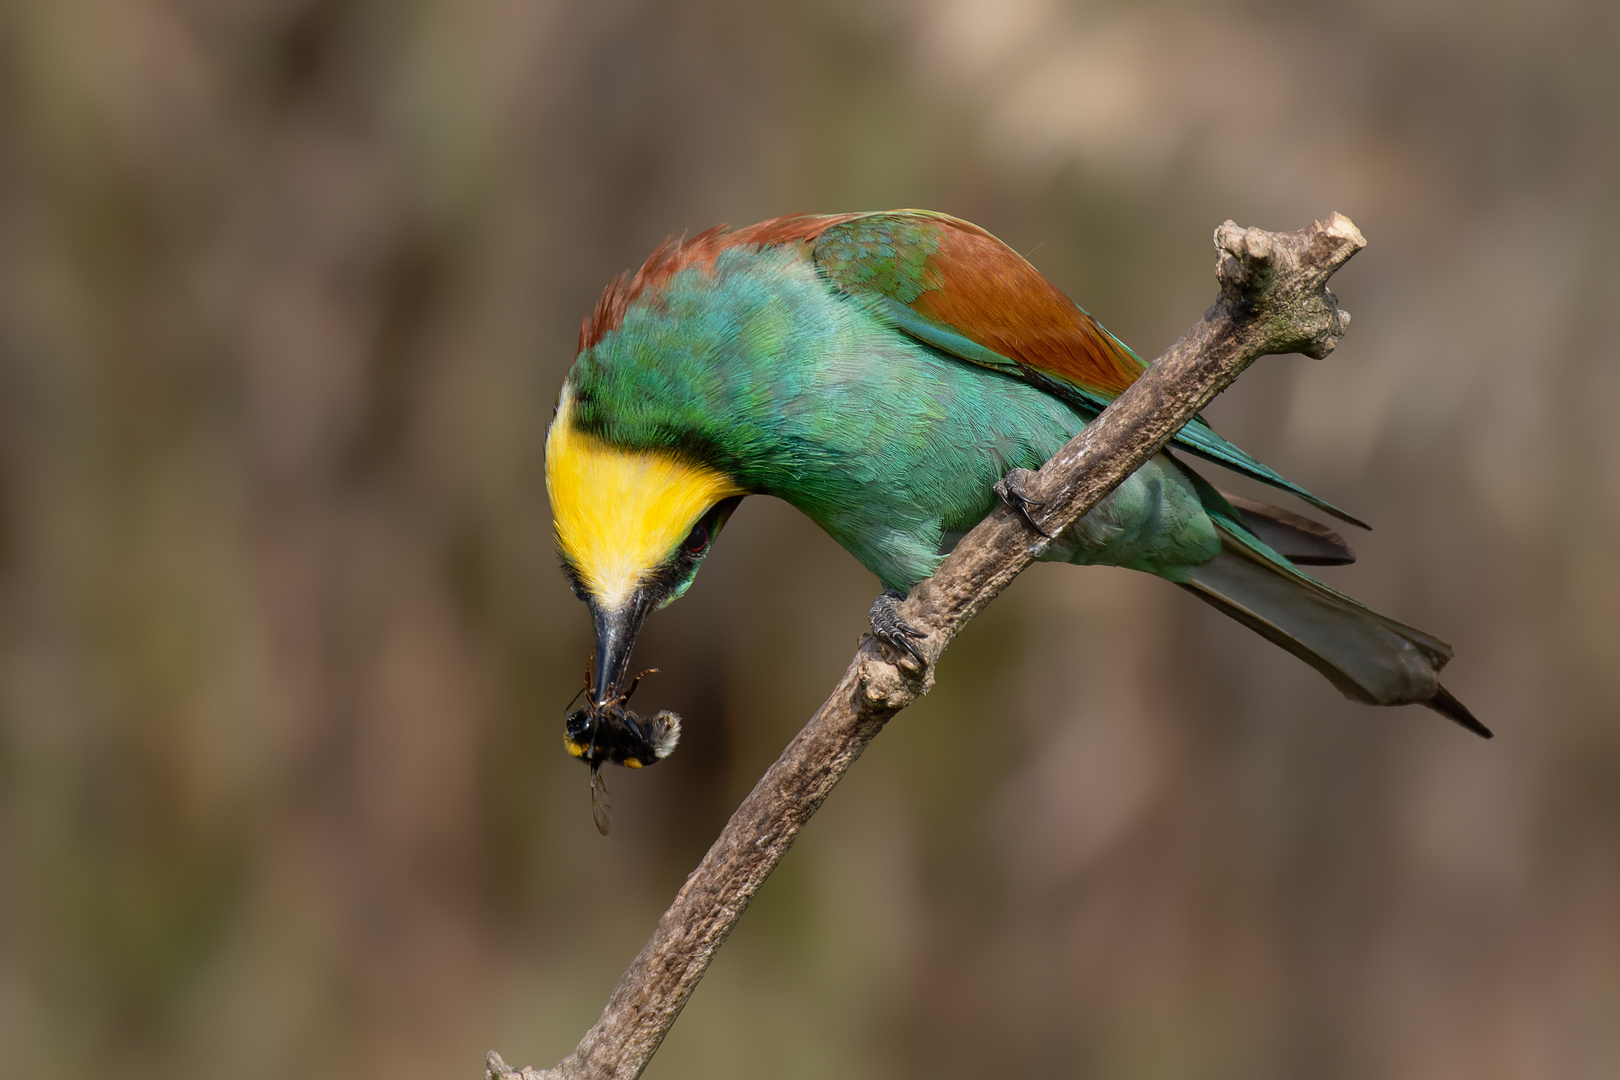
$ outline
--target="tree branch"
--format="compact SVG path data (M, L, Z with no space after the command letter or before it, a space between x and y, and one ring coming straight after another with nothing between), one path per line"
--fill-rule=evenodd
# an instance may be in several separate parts
M956 633L1048 547L1047 536L1060 534L1152 456L1259 355L1295 352L1322 359L1333 349L1349 321L1325 283L1366 242L1350 220L1337 214L1296 233L1271 233L1226 222L1215 233L1219 297L1200 319L1104 412L1024 483L1036 532L1000 505L964 538L930 578L918 584L899 609L903 618L927 636L916 643L927 664L892 658L868 635L833 692L744 800L624 974L600 1018L570 1055L551 1071L511 1070L493 1050L486 1059L488 1080L632 1080L641 1074L749 902L838 781L889 719L932 688L934 664Z

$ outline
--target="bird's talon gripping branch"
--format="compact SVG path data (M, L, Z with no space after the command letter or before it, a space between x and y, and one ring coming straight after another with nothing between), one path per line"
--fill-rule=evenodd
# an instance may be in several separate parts
M899 603L904 598L890 592L884 592L875 599L869 612L869 619L874 636L898 653L902 652L909 655L915 662L918 669L926 668L927 664L925 658L912 642L925 638L927 634L905 621L899 612Z
M1033 515L1042 511L1047 507L1046 501L1033 498L1028 491L1028 483L1036 475L1029 470L1015 467L992 487L995 494L1002 503L1019 516L1030 529L1047 540L1054 539L1054 534L1046 531Z

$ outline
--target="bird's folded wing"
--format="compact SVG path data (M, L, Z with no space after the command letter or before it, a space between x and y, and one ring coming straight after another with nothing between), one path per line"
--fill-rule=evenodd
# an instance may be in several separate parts
M1139 357L1039 273L1029 262L978 226L941 214L925 211L895 211L825 219L826 227L801 232L821 273L844 294L864 299L901 331L957 359L1022 379L1095 416L1146 369ZM1176 435L1175 444L1197 455L1291 493L1330 514L1362 527L1366 524L1293 483L1220 436L1198 417Z

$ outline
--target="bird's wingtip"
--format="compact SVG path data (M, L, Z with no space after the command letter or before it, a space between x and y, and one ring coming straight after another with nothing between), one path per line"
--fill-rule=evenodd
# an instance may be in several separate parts
M1477 719L1464 704L1442 686L1438 686L1435 695L1423 704L1477 735L1488 740L1494 737L1493 732Z

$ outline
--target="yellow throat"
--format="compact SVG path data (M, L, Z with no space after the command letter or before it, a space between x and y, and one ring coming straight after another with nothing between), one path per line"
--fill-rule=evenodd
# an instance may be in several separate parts
M565 383L546 443L546 479L559 547L593 596L608 609L620 607L643 581L665 562L703 514L721 499L745 493L732 479L715 470L654 451L628 451L614 447L574 427L572 389Z

